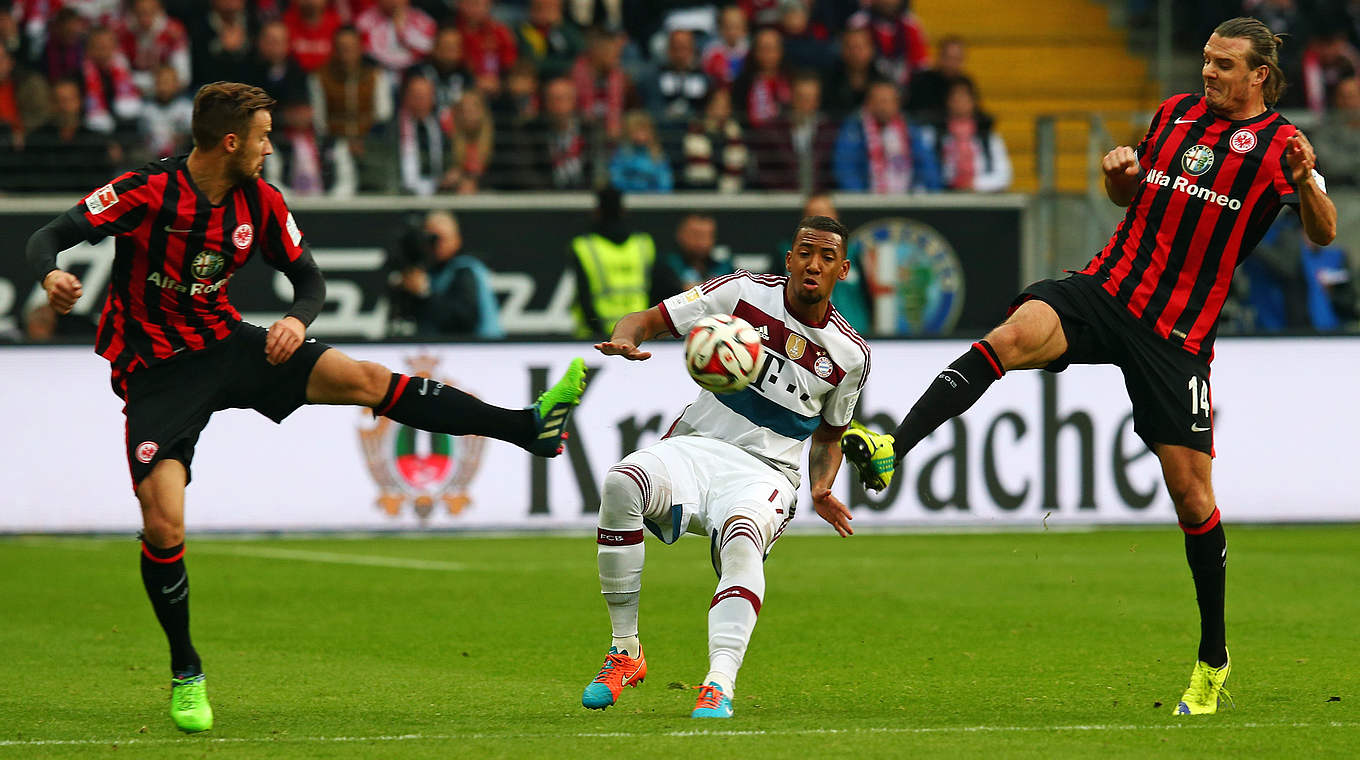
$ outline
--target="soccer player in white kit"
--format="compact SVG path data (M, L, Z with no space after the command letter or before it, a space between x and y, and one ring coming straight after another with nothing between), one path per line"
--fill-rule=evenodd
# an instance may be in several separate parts
M731 717L734 683L765 595L763 562L774 542L794 515L804 441L811 438L808 460L815 511L844 537L851 534L849 509L830 492L842 459L839 437L849 424L869 370L870 347L829 303L835 284L847 276L847 229L833 218L814 216L801 220L786 258L787 276L753 274L743 270L710 281L618 321L609 340L594 346L604 354L645 361L651 354L638 347L644 340L668 334L681 338L700 317L728 313L746 320L761 334L766 356L758 377L741 392L718 395L702 390L660 442L630 454L609 470L604 480L597 536L599 574L612 625L612 644L600 672L583 692L582 706L600 710L615 703L623 687L642 682L647 666L638 635L638 608L644 559L643 526L668 545L687 532L711 537L713 565L720 578L707 615L710 668L691 717Z

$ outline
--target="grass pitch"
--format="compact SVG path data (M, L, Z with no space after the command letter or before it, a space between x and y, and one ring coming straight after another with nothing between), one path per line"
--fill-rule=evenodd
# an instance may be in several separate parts
M698 722L687 718L706 668L706 609L715 585L703 539L690 538L668 548L649 540L641 621L649 678L605 713L581 709L579 695L602 661L609 634L589 537L253 540L191 539L189 549L195 641L206 666L217 725L210 733L183 737L169 723L166 647L140 585L136 542L110 539L24 538L0 539L0 757L603 757L981 757L1360 756L1360 621L1358 527L1248 528L1229 525L1228 621L1236 707L1211 717L1175 719L1170 711L1187 682L1195 652L1198 616L1177 530L930 535L785 536L767 564L769 591L737 688L735 720Z

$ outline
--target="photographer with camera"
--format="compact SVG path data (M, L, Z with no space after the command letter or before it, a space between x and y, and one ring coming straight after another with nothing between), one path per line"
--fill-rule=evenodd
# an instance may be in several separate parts
M490 271L478 258L462 253L462 238L456 218L447 211L432 211L423 218L416 217L410 222L393 249L389 251L388 268L391 305L389 335L434 338L476 337L486 339L504 338L499 319L497 302L490 284Z

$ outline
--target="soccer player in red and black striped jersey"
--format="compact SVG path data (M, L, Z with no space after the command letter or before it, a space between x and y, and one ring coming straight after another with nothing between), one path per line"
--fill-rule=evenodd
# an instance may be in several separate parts
M543 457L560 453L568 416L584 390L584 363L576 358L562 379L525 410L494 407L436 381L396 374L375 363L358 361L305 335L324 303L325 285L304 236L278 190L260 179L263 163L270 154L271 98L257 87L221 81L202 87L195 99L192 127L195 147L187 156L161 159L101 187L31 236L26 253L56 311L67 314L83 292L78 278L56 267L57 253L82 242L114 235L116 252L95 348L111 362L114 390L125 401L127 458L143 518L141 570L145 588L169 641L173 676L171 717L182 731L202 731L213 725L200 659L189 638L188 585L184 562L184 498L196 441L215 410L250 407L278 423L303 404L362 405L407 426L456 435L480 435L509 441ZM295 299L288 313L267 329L245 323L226 297L229 278L257 251L291 280Z
M1295 208L1310 239L1323 246L1335 238L1336 216L1307 138L1272 108L1285 84L1277 62L1280 39L1254 18L1235 18L1218 26L1203 49L1203 93L1174 96L1161 105L1138 148L1119 146L1104 156L1105 188L1112 201L1129 210L1105 248L1079 273L1030 285L1013 304L1009 318L938 375L891 436L851 429L841 443L867 488L884 488L907 451L948 419L964 412L1007 370L1041 368L1058 373L1071 364L1115 364L1122 369L1133 407L1135 430L1157 456L1182 529L1200 611L1201 639L1190 685L1175 709L1178 714L1215 713L1230 668L1223 621L1226 543L1211 483L1213 444L1209 373L1216 327L1235 267L1252 251L1284 205Z

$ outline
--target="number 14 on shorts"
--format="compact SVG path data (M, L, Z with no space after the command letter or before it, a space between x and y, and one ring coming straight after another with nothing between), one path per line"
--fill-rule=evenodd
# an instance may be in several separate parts
M1188 384L1188 389L1190 394L1192 415L1197 417L1203 415L1206 419L1211 419L1210 388L1207 379L1202 381L1196 376L1190 376ZM1194 423L1191 428L1192 432L1200 432L1207 431L1209 427Z

